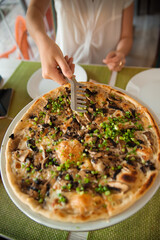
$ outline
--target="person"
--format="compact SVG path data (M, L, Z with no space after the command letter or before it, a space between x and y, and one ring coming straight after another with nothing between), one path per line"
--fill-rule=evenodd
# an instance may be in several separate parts
M42 68L42 76L45 78L54 80L60 84L66 83L65 77L71 78L74 72L74 63L93 64L101 64L102 62L107 65L110 70L115 71L120 71L124 66L126 62L125 58L128 54L132 46L133 38L133 0L54 0L54 4L57 18L57 29L55 41L47 35L43 19L50 3L50 0L31 0L26 14L27 26L29 32L36 44L39 50Z

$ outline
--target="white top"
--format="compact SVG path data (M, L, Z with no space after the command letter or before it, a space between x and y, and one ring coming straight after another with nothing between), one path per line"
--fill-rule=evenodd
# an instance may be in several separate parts
M64 54L74 58L74 63L96 63L101 64L103 59L105 58L108 52L115 49L118 42L120 38L121 29L122 13L123 9L127 8L134 0L55 0L55 7L57 14L57 29L56 42L59 46Z

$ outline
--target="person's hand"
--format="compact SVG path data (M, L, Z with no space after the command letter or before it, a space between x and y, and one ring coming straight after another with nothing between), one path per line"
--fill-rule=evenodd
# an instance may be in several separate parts
M67 83L67 80L65 80L64 76L68 77L66 78L71 78L74 72L74 68L75 66L73 63L73 58L70 58L67 56L64 57L61 50L60 49L57 44L47 36L46 38L42 40L38 46L39 50L42 68L42 74L43 78L47 79L51 79L57 82L62 85L63 84Z
M113 51L109 53L108 54L104 60L103 58L103 63L105 63L111 71L121 71L124 66L126 62L124 54L118 51Z

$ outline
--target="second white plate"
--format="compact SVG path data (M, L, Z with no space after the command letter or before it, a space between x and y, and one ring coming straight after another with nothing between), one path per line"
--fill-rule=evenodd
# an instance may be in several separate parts
M40 68L32 75L28 81L27 86L27 91L29 95L32 99L37 98L37 97L46 93L60 86L58 83L52 80L48 79L43 79L42 74L42 69ZM77 64L75 64L75 71L74 73L78 82L83 82L87 81L87 75L85 71L82 67Z
M135 75L129 82L126 88L126 91L137 97L150 107L155 114L156 114L160 121L160 105L159 107L160 99L160 69L156 68L158 69L152 69L146 70Z

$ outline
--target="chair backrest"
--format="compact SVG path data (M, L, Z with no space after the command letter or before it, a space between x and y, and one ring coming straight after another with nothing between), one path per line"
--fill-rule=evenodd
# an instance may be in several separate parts
M23 58L24 59L28 60L35 57L30 46L28 42L27 35L26 21L25 20L22 16L17 16L15 23L15 39L16 45L15 45L9 50L5 52L0 55L0 58L8 58L10 54L11 54L16 50L18 49L20 52L18 58L21 59Z
M27 32L26 23L25 19L21 16L17 16L15 24L15 38L21 52L24 58L24 59L29 60L30 58L29 52L31 52L32 54L31 48L28 42L27 37ZM19 58L21 58L20 55Z

